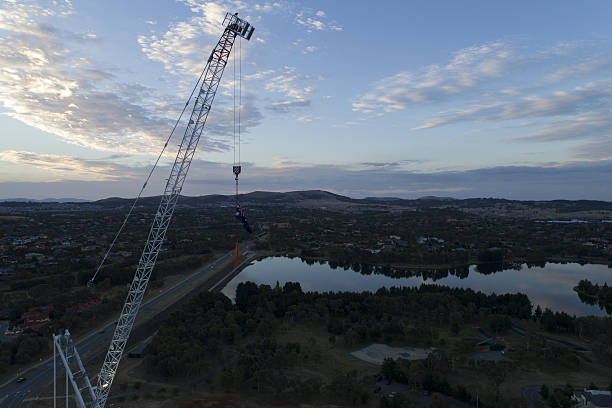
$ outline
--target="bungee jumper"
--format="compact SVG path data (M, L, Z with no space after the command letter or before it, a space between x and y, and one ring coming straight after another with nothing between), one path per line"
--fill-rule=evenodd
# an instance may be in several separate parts
M242 223L243 227L248 233L252 233L252 230L248 222L243 209L241 207L238 201L238 176L241 170L241 166L233 166L233 170L235 175L236 187L236 193L235 197L236 201L236 210L235 217Z

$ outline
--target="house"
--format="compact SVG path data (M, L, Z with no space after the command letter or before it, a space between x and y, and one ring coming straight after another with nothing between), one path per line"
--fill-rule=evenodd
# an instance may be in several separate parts
M611 391L591 390L585 390L583 391L573 393L572 399L578 403L575 407L578 408L589 408L612 407L612 395Z
M28 328L34 329L38 328L47 324L50 320L49 314L53 310L53 306L49 304L50 305L43 306L33 307L28 310L28 312L23 313L21 318L25 321L17 327L21 330Z

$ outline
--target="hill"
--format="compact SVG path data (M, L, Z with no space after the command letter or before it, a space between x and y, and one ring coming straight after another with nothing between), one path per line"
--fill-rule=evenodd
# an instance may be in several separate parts
M276 206L325 209L345 212L417 210L431 208L460 210L483 216L506 217L525 217L547 219L555 218L566 219L570 218L593 219L612 219L612 202L587 200L520 201L496 198L478 198L458 199L447 197L428 196L415 199L406 199L391 197L371 197L357 199L321 190L309 190L307 191L277 192L259 191L239 195L238 199L242 206ZM105 209L119 209L131 206L134 199L112 197L90 202L80 202L71 198L69 202L49 201L0 201L0 211L6 213L30 211L55 211L62 210L69 211ZM235 205L235 197L231 195L215 195L195 196L182 196L178 203L178 208L187 208L230 207ZM160 196L141 197L137 207L156 207L160 200Z

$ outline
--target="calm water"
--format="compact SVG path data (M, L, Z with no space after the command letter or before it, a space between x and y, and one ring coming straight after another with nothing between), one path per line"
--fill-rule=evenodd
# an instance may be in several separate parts
M350 269L346 270L341 268L332 269L327 263L310 265L298 258L270 257L254 263L246 268L226 285L222 291L227 296L233 299L237 285L241 282L250 281L260 284L276 285L277 280L281 286L287 281L300 282L303 291L376 291L379 287L404 286L419 286L423 284L437 284L453 287L468 288L490 294L494 292L498 294L521 292L527 294L534 305L540 305L543 310L546 306L555 311L563 311L576 316L593 315L605 316L606 312L596 305L589 305L582 302L572 288L582 279L587 279L594 283L601 284L605 283L612 284L612 270L605 265L555 264L547 263L545 267L528 267L524 264L520 270L506 270L486 275L478 272L472 265L466 278L450 275L433 280L419 276L400 278L394 278L374 273L365 275Z

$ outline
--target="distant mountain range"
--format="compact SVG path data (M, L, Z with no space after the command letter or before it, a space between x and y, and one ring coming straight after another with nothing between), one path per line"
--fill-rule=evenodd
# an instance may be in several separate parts
M0 199L0 202L24 202L47 203L81 203L90 202L93 200L89 200L74 198L46 198L42 199L22 198L7 198L5 199Z
M523 201L492 198L479 198L457 199L449 197L426 196L416 199L405 199L390 197L371 197L356 199L320 190L309 190L310 191L274 192L258 191L239 195L238 200L242 205L283 206L310 208L323 208L353 211L384 209L452 208L477 210L482 209L489 209L498 214L511 215L542 210L553 210L557 213L572 213L600 211L612 212L612 202L584 200ZM26 199L1 200L1 207L25 208L28 201L38 208L50 205L54 207L67 203L72 203L72 209L116 208L131 205L134 199L113 197L94 201L68 198L36 200ZM207 195L194 197L185 196L181 197L178 204L180 207L199 208L214 206L232 206L235 202L234 195ZM139 199L139 206L145 207L158 205L161 196L152 196ZM19 201L12 205L8 201Z

